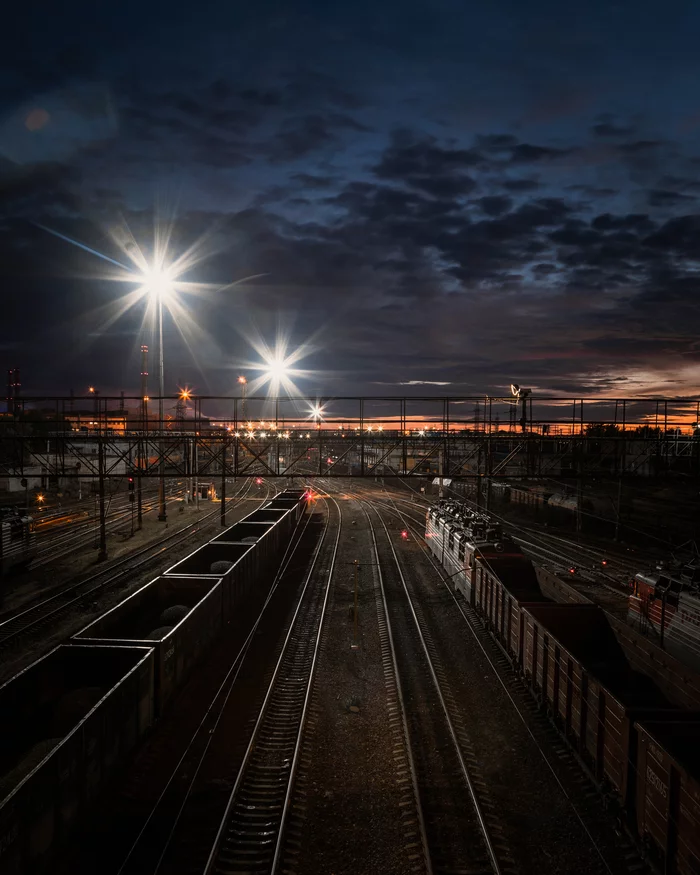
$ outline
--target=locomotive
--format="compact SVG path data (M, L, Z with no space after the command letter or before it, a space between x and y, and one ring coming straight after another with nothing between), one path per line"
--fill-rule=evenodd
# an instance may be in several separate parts
M426 541L432 553L449 574L455 588L470 603L474 603L474 590L481 583L487 568L506 584L513 580L537 588L536 574L532 563L515 542L503 533L501 526L488 515L472 510L463 503L445 498L429 509L426 516Z
M0 574L4 574L14 568L27 565L34 557L36 553L36 537L33 518L27 515L23 515L17 508L0 508Z
M660 644L667 650L700 672L700 565L697 561L668 567L662 562L653 571L636 574L631 584L628 618L632 625L644 632L657 635Z

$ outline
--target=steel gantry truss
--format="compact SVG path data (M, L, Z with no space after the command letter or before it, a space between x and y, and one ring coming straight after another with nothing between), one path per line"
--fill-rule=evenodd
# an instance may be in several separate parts
M14 398L11 411L0 417L0 478L39 476L51 483L73 478L158 477L163 463L167 477L229 478L255 476L287 478L316 475L327 477L414 477L431 475L456 479L526 480L547 477L588 477L656 474L672 468L698 476L700 453L698 399L586 399L536 398L521 399L483 397L441 397L245 398L247 419L242 419L243 397L219 396L193 398L187 414L161 422L149 416L148 401L157 410L160 399L89 397L84 399L60 397ZM168 396L164 405L167 410L178 399Z

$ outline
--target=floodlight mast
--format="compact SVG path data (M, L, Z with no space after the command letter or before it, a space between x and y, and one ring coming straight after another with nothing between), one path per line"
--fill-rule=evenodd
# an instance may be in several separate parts
M521 402L522 406L520 422L522 431L525 432L527 429L527 398L532 395L532 390L528 388L522 388L517 384L514 383L510 385L512 395L516 398L516 403Z

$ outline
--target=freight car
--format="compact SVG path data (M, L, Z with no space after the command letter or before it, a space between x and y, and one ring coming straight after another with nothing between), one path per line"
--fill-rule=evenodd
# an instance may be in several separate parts
M186 568L188 573L167 573L141 589L75 635L67 646L60 646L0 687L0 872L4 875L32 875L48 870L54 847L66 837L77 818L89 807L103 783L113 775L152 724L154 718L185 678L254 586L270 584L265 575L280 560L291 535L307 504L304 494L281 494L282 506L267 509L274 520L250 523L258 510L168 571ZM224 555L224 569L212 572L211 565ZM204 574L195 574L188 564L205 569Z
M271 583L269 573L279 562L307 502L300 496L287 496L283 493L278 497L283 507L265 507L253 512L165 571L163 575L143 587L76 634L72 641L123 646L150 646L154 648L155 681L154 688L156 714L161 715L172 696L191 674L196 664L220 636L224 627L234 619L254 588Z
M25 566L36 556L36 537L33 518L27 515L23 515L17 508L0 508L0 574L4 574L14 568Z
M149 648L59 646L0 687L0 871L5 875L25 875L46 870L54 847L66 838L78 817L89 807L103 783L110 778L151 725L153 716L153 651Z
M695 719L700 729L700 714L675 708L649 678L632 668L603 610L592 604L556 603L547 598L531 561L505 539L486 514L476 513L457 501L441 501L426 512L426 543L453 580L455 586L481 615L532 693L564 735L619 815L648 847L650 856L665 863L664 871L678 875L697 875L699 871L695 835L700 834L700 761L689 741L679 754L669 739L678 739L669 726ZM664 778L639 769L639 761L650 749L669 774ZM664 808L651 798L661 784L676 794L672 803L663 795ZM644 739L651 733L654 729L653 751ZM678 818L682 805L684 821Z

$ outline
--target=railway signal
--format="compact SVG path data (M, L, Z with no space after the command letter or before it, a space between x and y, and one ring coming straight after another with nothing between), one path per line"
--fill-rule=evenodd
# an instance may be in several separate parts
M133 492L135 488L135 484L134 479L133 477L129 477L128 480L128 491Z
M575 575L577 571L576 567L574 566L570 566L569 568L569 572L571 575Z
M408 531L404 529L403 531L402 529L401 535L402 539L407 540L408 538Z
M255 482L256 482L257 485L261 485L262 483L262 478L258 477Z

